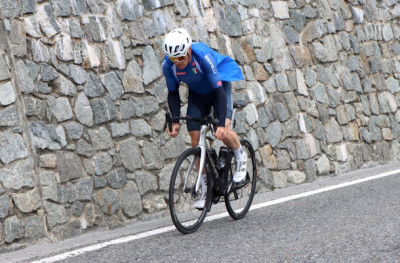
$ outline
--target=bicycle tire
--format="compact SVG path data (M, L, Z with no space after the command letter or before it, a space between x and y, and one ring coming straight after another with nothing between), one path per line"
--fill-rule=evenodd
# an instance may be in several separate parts
M256 188L257 171L255 153L253 148L250 142L245 139L240 140L241 144L247 155L247 171L246 180L249 180L247 184L240 188L232 192L228 192L224 194L225 204L228 212L231 217L236 220L241 219L247 214L249 210L253 200ZM229 180L232 181L233 173L231 167L229 176Z
M189 169L192 163L200 160L201 148L190 148L183 152L178 159L173 170L170 183L169 194L169 205L171 218L175 226L181 233L186 234L192 233L200 227L206 216L211 197L211 184L207 184L207 197L204 209L199 210L194 207L195 202L200 198L202 189L200 188L199 193L195 193L195 187L198 175L198 172L196 168ZM185 183L185 177L187 177L186 184ZM190 169L191 173L187 173Z

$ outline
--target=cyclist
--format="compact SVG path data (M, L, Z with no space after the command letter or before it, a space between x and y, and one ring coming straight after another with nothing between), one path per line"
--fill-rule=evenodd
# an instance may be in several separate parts
M246 163L247 157L242 148L238 137L236 133L230 129L230 125L232 116L232 86L230 81L244 80L241 70L235 61L231 58L218 53L203 43L199 42L192 42L192 38L186 30L181 27L172 31L165 36L163 46L165 56L162 62L162 66L165 77L168 90L168 104L172 117L179 117L181 103L179 93L179 84L181 81L187 84L189 90L188 101L187 115L191 117L203 117L209 115L212 106L214 111L214 116L219 119L219 124L215 134L216 138L223 141L223 143L234 151L235 159L235 169L233 177L233 182L238 183L244 180L246 175ZM191 143L192 147L197 147L200 135L200 123L192 121L188 121L187 126L191 139ZM202 174L201 178L202 194L199 200L195 204L195 208L204 209L207 187L206 174ZM179 120L172 124L172 132L167 128L167 132L170 137L175 138L179 133L180 127Z

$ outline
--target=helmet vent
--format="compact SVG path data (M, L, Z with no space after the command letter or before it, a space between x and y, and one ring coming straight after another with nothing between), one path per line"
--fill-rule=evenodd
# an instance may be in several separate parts
M186 55L188 52L192 43L192 40L190 36L187 31L183 28L179 28L175 30L174 30L167 34L164 40L164 50L166 55L170 57L177 57Z

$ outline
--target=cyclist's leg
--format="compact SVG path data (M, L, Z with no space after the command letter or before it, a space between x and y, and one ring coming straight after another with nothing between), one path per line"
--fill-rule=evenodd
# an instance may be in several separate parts
M187 115L191 117L201 117L206 116L210 113L211 107L207 105L201 95L189 92L188 104ZM200 138L200 130L201 124L198 122L188 121L187 126L191 140L192 149L197 146ZM194 207L198 209L202 209L205 207L207 192L207 177L206 172L204 168L201 174L200 183L201 181L202 194L199 200L195 203ZM197 171L199 171L200 159L197 159L196 165Z
M233 111L232 98L232 86L230 82L225 82L224 80L223 84L224 90L227 97L227 110L226 115L227 119L225 123L226 138L223 141L225 145L233 150L235 155L235 172L233 178L234 182L240 182L245 178L246 174L246 163L247 156L244 152L241 146L240 141L236 132L230 129L231 120Z
M194 117L202 117L206 116L210 113L211 109L211 105L208 103L206 103L205 97L199 94L197 94L193 92L189 92L188 101L187 116ZM191 144L193 148L197 146L200 138L200 132L201 124L198 122L192 121L188 121L187 126L188 131L191 138Z
M231 120L227 118L225 123L225 127L226 137L223 141L223 142L225 145L233 150L237 150L240 146L240 142L238 136L235 131L231 130L230 127Z
M240 146L240 141L237 135L234 131L230 129L231 121L233 112L232 95L232 86L231 82L227 81L223 81L223 87L226 95L227 101L226 119L225 124L225 129L226 137L223 141L225 145L233 150L237 150Z
M189 134L191 138L191 144L192 148L195 148L198 144L200 137L200 131L189 131Z

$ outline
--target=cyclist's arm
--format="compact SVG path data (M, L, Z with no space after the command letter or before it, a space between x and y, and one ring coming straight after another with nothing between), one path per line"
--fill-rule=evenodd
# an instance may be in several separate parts
M225 127L226 112L227 106L227 101L225 92L223 88L222 83L219 72L218 72L216 63L211 53L205 55L203 60L202 65L203 70L206 75L213 90L212 94L217 100L217 109L219 114L218 119L219 117L219 126Z
M168 89L168 103L169 107L172 117L179 117L180 115L180 107L181 103L179 93L179 83L172 68L173 66L174 65L169 62L168 58L164 58L162 66L163 72L166 80L166 84ZM178 121L173 121L176 122L180 122Z
M174 91L169 91L168 96L168 103L169 107L172 117L179 117L180 115L180 105L181 103L178 89ZM179 123L179 120L173 120L174 123Z
M219 126L225 127L226 112L227 106L227 100L225 92L223 87L222 86L213 90L214 95L217 99L217 105L219 116L218 115L219 121Z

